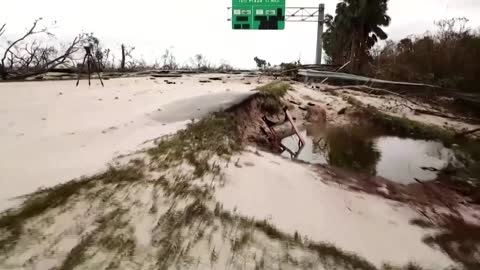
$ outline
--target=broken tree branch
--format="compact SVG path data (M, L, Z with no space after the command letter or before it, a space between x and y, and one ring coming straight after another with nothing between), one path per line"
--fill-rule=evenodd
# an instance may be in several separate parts
M1 60L1 65L4 66L6 65L4 64L8 54L9 54L11 50L15 45L24 40L29 36L39 33L45 32L48 30L45 28L39 31L35 31L39 21L43 19L41 18L38 19L33 22L33 23L32 27L21 37L14 41L9 45L5 51L3 56Z
M4 23L0 28L0 36L2 36L5 30L5 28L6 24Z
M420 107L420 106L424 107L421 104L414 100L409 98L405 95L400 94L395 92L383 89L366 86L362 85L363 86L357 85L351 85L347 86L333 87L326 88L327 91L348 90L358 91L363 92L369 94L380 94L378 93L396 96L409 102ZM474 123L479 123L480 121L479 119L470 118L466 117L454 116L444 113L436 111L417 108L412 107L402 103L401 105L413 111L414 113L421 114L431 115L444 118L460 121Z
M463 137L467 135L473 134L480 131L480 128L478 128L476 129L470 130L459 133L458 133L454 136L459 137Z
M405 97L404 95L398 94L398 93L383 89L371 87L363 85L346 85L348 86L332 87L328 88L329 91L343 90L347 89L348 90L356 90L370 94L379 93L383 93L400 97Z
M80 49L80 45L83 41L84 35L80 34L79 36L75 37L73 41L69 45L63 54L59 55L52 59L48 59L52 56L47 54L47 49L43 50L40 60L33 69L29 72L19 74L14 76L10 76L9 79L17 80L24 79L28 77L46 73L52 69L65 62L72 54L76 52Z
M415 109L414 111L415 113L431 115L449 119L461 121L465 122L478 123L480 122L480 120L478 119L470 118L466 117L454 116L439 112L435 111L420 109Z
M328 91L345 90L351 90L364 92L368 94L375 94L381 93L395 96L406 100L418 106L418 102L408 98L404 95L398 93L383 89L371 87L363 85L350 85L348 86L343 86L339 87L327 88ZM409 105L408 108L413 109Z

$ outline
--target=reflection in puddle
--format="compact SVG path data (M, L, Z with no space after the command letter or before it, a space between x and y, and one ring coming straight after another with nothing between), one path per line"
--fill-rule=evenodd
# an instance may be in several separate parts
M297 159L300 160L315 164L326 164L327 162L325 155L320 151L314 150L314 145L313 138L308 136L306 130L299 133L303 138L305 140L305 144L303 148L297 156ZM295 135L287 137L282 140L282 144L294 151L298 150L298 144L299 138ZM285 151L281 156L288 157L292 157L289 153Z
M376 147L380 151L381 155L380 159L376 166L378 174L388 179L392 179L401 183L411 183L415 178L421 180L432 180L436 178L438 172L422 169L422 167L441 169L445 168L454 157L452 150L445 148L442 143L430 141L408 139L404 139L396 137L381 137L376 139L375 143Z
M377 175L404 184L412 183L417 179L423 181L436 179L438 172L430 170L424 168L444 169L454 158L453 151L444 147L442 143L438 142L395 137L374 135L364 130L358 129L331 128L326 130L310 129L300 132L306 143L296 159L315 164L327 164L373 175ZM282 143L294 151L298 149L298 139L295 135L283 139ZM285 151L282 156L291 157Z

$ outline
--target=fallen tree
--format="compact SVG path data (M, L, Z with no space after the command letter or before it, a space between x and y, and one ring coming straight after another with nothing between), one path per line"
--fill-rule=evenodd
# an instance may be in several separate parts
M4 80L17 80L46 73L60 65L70 61L73 64L72 56L82 48L87 37L85 34L80 34L73 39L70 43L62 46L58 44L52 45L43 45L41 39L42 35L50 37L54 36L49 32L47 27L40 28L39 24L42 20L41 18L34 21L32 25L23 36L17 38L12 41L7 41L7 46L0 46L5 48L4 52L0 52L0 78ZM0 29L0 36L4 35L6 28L6 23Z
M409 109L417 114L424 114L455 120L473 123L480 123L480 119L473 118L469 117L455 116L442 112L434 110L429 110L419 107L423 107L421 104L412 98L404 94L399 93L384 89L371 87L364 85L346 85L348 86L329 87L324 90L332 92L340 90L348 90L357 91L369 94L378 95L389 95L393 96L398 97L410 103L419 106L415 108L407 104L403 103L401 105ZM475 131L470 133L475 133Z

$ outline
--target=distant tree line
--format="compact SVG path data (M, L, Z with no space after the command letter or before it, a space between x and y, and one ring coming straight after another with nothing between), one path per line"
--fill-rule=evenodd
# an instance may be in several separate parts
M453 18L436 22L437 29L434 33L404 38L398 42L388 41L385 46L372 52L371 75L381 78L413 82L424 82L441 86L441 87L480 92L480 32L466 28L467 18Z
M33 22L29 29L19 36L8 35L8 25L0 23L0 80L19 80L58 70L69 71L73 72L80 68L85 54L84 46L90 47L92 54L98 62L98 67L103 71L112 71L129 72L153 69L171 70L182 69L206 71L230 71L234 69L227 61L222 60L219 65L213 65L203 54L196 54L181 66L177 61L172 49L167 49L161 57L152 65L147 64L145 60L134 56L135 47L123 43L117 50L119 57L115 56L113 48L107 48L94 33L81 33L76 36L68 43L59 42L49 30L43 19L39 18Z
M464 90L478 91L480 83L480 32L466 27L468 20L464 18L455 18L436 22L437 30L433 33L417 36L406 37L398 42L387 40L385 45L381 47L375 46L379 40L386 40L388 36L381 27L389 26L391 19L387 14L388 8L388 0L342 0L336 7L335 16L326 15L326 24L328 28L324 34L324 47L326 54L327 63L340 66L349 62L346 71L384 79L433 84L446 88L454 88Z

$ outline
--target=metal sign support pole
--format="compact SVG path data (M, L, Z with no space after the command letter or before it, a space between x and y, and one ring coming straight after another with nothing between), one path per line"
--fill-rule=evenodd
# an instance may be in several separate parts
M318 19L317 39L316 54L316 60L315 64L320 65L321 65L322 59L323 40L324 22L324 16L325 8L324 4L320 4L319 6Z

